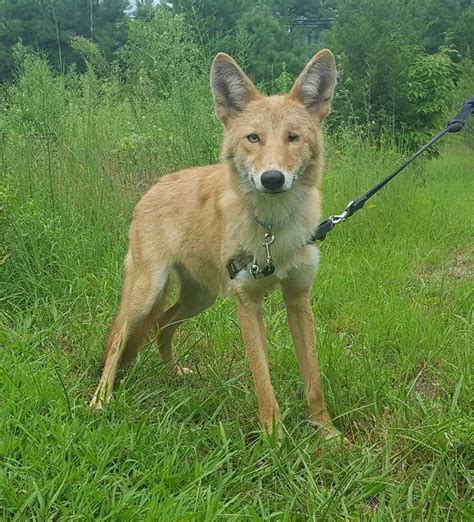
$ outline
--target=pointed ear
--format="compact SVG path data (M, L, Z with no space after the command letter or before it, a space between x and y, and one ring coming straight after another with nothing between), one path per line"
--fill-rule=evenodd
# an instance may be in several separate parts
M219 53L214 59L211 70L211 85L214 97L216 110L217 114L224 124L231 118L243 110L249 102L260 97L260 95L251 81L233 59L228 55L224 53Z
M289 97L299 101L311 112L315 114L322 120L329 113L331 106L331 101L336 82L336 66L334 56L331 51L327 49L323 49L313 57L296 80L289 94Z

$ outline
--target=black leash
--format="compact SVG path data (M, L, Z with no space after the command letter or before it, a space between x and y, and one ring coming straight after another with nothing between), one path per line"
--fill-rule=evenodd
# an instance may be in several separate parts
M349 203L341 214L331 216L320 224L316 229L308 243L324 240L327 234L338 224L345 221L357 211L363 207L367 201L386 185L392 179L419 156L431 147L447 133L453 133L461 131L470 115L474 113L474 96L471 96L464 104L461 109L452 119L447 122L446 126L410 157L397 168L364 194Z

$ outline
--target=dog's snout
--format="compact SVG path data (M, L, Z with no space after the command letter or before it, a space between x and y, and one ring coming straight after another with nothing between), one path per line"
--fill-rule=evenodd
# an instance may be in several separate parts
M283 186L285 182L285 176L281 171L275 170L264 171L261 177L261 182L263 187L267 190L271 192L278 192Z

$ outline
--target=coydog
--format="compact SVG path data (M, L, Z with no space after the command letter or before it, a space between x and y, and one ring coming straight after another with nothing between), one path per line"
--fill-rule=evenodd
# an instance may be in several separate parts
M281 287L291 333L304 382L311 423L323 427L326 436L331 437L338 433L332 424L326 408L315 350L315 335L310 293L319 257L318 248L307 242L320 220L320 187L324 158L322 124L329 111L336 80L336 68L333 53L323 49L311 59L286 95L265 96L258 92L251 81L230 56L219 52L212 65L211 82L217 114L225 127L221 164L188 169L163 176L143 197L135 209L129 235L129 248L125 261L125 274L120 305L108 337L102 377L90 405L100 408L103 402L110 399L118 368L130 362L151 330L158 326L158 346L162 359L171 363L179 374L190 371L179 366L172 352L172 337L181 323L209 307L219 295L233 295L237 300L239 321L255 385L261 425L271 433L281 416L270 378L262 305L265 294L277 285ZM180 282L179 298L174 305L164 310L171 272L176 272Z

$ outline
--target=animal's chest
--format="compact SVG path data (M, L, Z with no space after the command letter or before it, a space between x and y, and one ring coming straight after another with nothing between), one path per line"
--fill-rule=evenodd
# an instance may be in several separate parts
M255 260L258 266L264 266L270 257L275 268L275 276L280 279L284 278L286 273L294 266L307 243L308 235L302 230L296 230L288 229L277 231L269 231L267 236L263 230L259 234L255 234L247 243L244 247L245 251Z
M304 230L299 232L293 231L280 231L265 237L265 231L252 236L240 246L241 253L238 257L240 271L235 275L233 280L229 279L226 293L234 293L242 289L252 290L270 291L278 282L286 279L289 274L300 269L306 271L309 267L312 273L317 263L317 249L307 244L307 235ZM267 270L269 263L273 264L274 270L272 274L264 277L262 273ZM258 274L252 274L251 265Z

